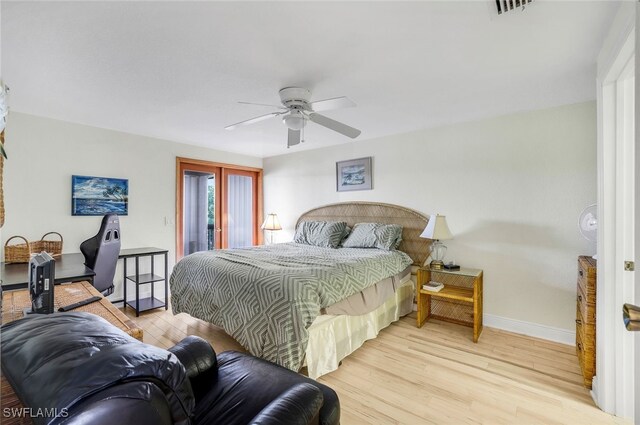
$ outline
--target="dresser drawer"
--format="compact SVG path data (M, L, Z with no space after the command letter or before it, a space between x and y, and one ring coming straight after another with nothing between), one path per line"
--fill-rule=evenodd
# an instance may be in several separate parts
M580 303L576 303L576 318L575 322L576 326L576 335L580 334L583 338L588 337L592 341L595 337L595 328L594 324L589 322L585 321L581 309Z
M597 277L596 260L588 256L579 256L578 261L577 292L576 301L576 353L580 364L584 386L591 389L592 383L592 379L595 373L595 348L596 304L596 285Z
M596 279L597 275L596 262L592 257L581 256L578 260L578 276L577 287L583 291L581 292L594 302L595 302L596 290Z
M592 379L595 373L595 328L594 324L585 323L582 318L580 307L580 303L577 304L576 335L576 354L578 358L583 377L583 383L587 388L591 388L592 383Z
M596 312L595 299L591 299L587 297L579 286L577 293L576 300L580 314L584 323L595 324L596 318Z
M582 329L580 326L576 325L576 354L578 358L580 364L581 370L584 370L584 346L582 333Z

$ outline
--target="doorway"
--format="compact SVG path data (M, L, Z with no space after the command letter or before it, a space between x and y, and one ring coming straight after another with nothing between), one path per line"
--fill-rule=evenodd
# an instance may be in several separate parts
M262 169L239 166L178 157L176 161L176 260L195 252L219 249L248 247L262 243L262 235L259 229L262 213Z

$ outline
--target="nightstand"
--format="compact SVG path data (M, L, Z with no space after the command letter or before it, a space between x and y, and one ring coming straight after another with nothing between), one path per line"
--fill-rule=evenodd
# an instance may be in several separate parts
M483 271L478 269L462 269L453 271L446 270L433 270L426 268L419 268L417 274L416 287L417 309L417 326L421 328L425 321L431 318L447 321L471 327L473 328L473 341L477 342L482 331L483 299ZM432 280L444 284L444 288L438 292L429 291L422 289L422 285Z

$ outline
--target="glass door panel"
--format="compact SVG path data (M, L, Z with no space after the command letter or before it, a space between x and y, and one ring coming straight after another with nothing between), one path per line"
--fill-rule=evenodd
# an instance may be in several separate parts
M184 176L184 192L183 253L185 256L196 252L214 249L216 236L215 215L215 174L206 173L191 171L185 171Z
M215 189L216 185L216 180L215 175L210 175L207 181L207 250L215 249L216 245L216 241L219 237L220 229L218 225L216 225L216 213L215 215L216 207L216 193Z
M253 231L254 227L253 214L253 181L252 177L240 175L228 175L228 196L227 200L228 218L227 226L228 248L239 248L253 245Z
M219 203L220 172L219 168L184 164L180 169L181 183L179 204L180 208L178 240L178 250L179 258L197 252L221 248L220 201Z
M225 179L226 202L224 209L226 213L223 227L224 235L224 246L227 248L239 248L257 245L256 234L257 225L255 221L257 208L256 201L256 183L257 185L256 173L246 171L230 170L225 169L223 178Z

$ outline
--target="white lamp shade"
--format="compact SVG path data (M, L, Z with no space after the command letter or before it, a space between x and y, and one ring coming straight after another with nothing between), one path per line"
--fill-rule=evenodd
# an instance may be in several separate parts
M427 225L420 237L435 240L443 240L452 239L453 237L449 229L446 221L446 217L441 215L431 215Z
M270 231L278 230L282 230L282 228L280 224L276 213L271 213L269 214L268 214L266 219L262 225L261 228L265 230L272 230Z

